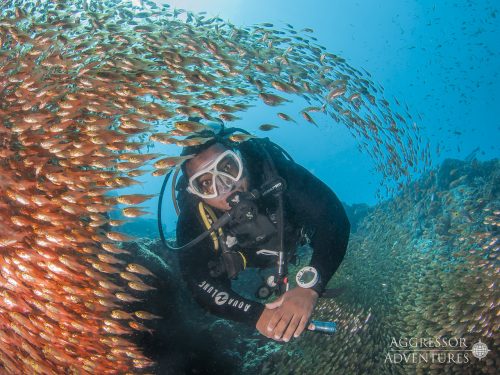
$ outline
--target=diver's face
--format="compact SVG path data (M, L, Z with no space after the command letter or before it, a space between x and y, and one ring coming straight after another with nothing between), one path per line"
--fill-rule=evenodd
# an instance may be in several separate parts
M228 150L226 147L220 144L214 144L193 158L186 162L186 171L188 179L211 164L222 154ZM225 191L213 198L200 198L206 203L211 206L220 210L226 211L230 209L230 207L226 200L230 195L236 191L247 191L248 187L248 179L243 168L243 175L231 190ZM209 174L203 174L196 180L201 189L206 189L207 194L214 191L213 181ZM222 163L221 168L227 168L229 173L236 167L230 163L226 164ZM223 190L219 186L219 190Z

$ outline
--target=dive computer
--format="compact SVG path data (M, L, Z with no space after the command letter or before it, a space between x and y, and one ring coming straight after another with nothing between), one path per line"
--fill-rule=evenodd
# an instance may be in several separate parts
M310 266L306 266L299 270L296 276L296 281L299 286L303 288L310 288L317 289L313 287L316 287L320 282L320 276L318 272L314 267Z

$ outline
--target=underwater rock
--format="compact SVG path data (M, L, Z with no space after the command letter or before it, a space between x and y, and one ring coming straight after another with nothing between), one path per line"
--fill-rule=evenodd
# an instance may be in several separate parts
M144 238L146 237L152 239L157 238L158 234L158 225L156 219L147 219L139 218L139 219L123 224L121 228L123 232L127 233L133 236Z
M148 293L141 302L131 305L132 310L141 307L163 317L148 324L152 332L140 332L134 335L134 341L144 352L150 358L156 362L156 366L150 370L157 374L187 374L226 375L237 374L241 368L249 368L249 363L257 363L268 355L259 350L258 355L254 349L267 340L259 335L254 329L243 324L220 319L203 310L192 298L190 292L184 282L179 267L177 253L165 249L160 240L144 239L128 244L127 248L137 256L133 261L145 266L159 276L149 284L158 288L156 291Z

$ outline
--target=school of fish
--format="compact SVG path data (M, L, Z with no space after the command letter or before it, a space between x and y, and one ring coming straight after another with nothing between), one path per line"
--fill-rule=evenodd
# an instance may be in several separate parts
M290 24L280 30L270 23L241 28L226 22L147 1L140 7L121 1L6 0L0 4L0 367L12 374L58 374L67 371L80 374L113 374L146 371L154 365L129 339L134 331L148 331L147 320L159 318L145 311L127 311L127 305L151 289L146 280L154 276L143 266L127 262L127 252L120 244L134 239L116 229L128 220L148 213L139 207L151 195L112 195L114 190L139 184L138 179L152 164L154 176L162 176L186 158L143 151L156 143L184 146L207 142L204 137L185 138L205 129L200 123L187 121L188 115L231 122L258 100L275 108L300 96L311 104L296 115L276 112L281 127L304 120L316 126L315 116L326 115L345 127L359 140L359 147L373 158L375 167L392 185L402 187L412 174L421 172L431 165L431 152L406 108L383 98L383 88L372 83L367 72L359 71L318 44L309 29L297 31ZM259 130L268 132L278 126L267 118ZM242 142L255 135L232 134L232 141ZM124 219L111 219L110 212L120 212Z

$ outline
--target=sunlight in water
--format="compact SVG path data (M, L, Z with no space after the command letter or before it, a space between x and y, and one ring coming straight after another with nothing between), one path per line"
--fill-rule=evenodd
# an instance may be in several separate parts
M221 14L229 15L237 13L238 9L241 8L241 0L213 0L209 1L201 0L157 0L156 3L159 4L169 4L173 8L180 8L196 12L206 11L209 15L223 15Z

